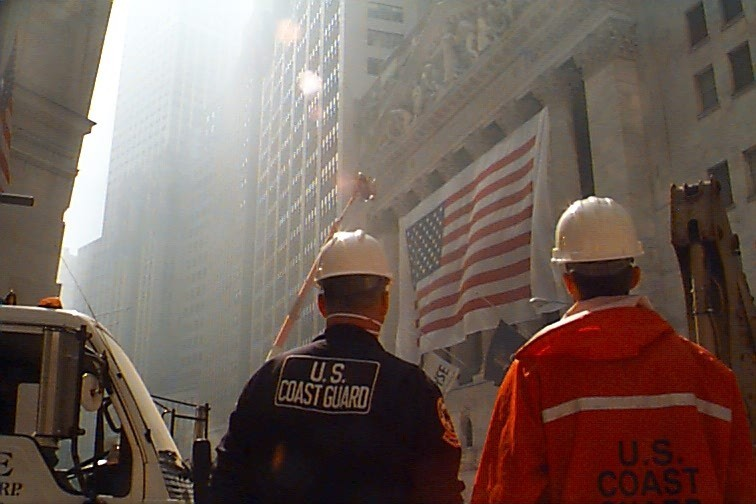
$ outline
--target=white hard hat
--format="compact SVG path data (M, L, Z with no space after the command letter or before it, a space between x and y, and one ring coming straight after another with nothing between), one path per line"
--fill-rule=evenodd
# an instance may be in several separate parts
M603 261L636 257L643 254L643 247L639 240L631 217L623 207L612 199L592 196L572 203L559 219L555 233L555 246L552 250L552 263L563 263Z
M392 274L388 262L381 244L373 237L361 230L347 232L337 232L321 249L315 274L315 281L318 282L327 278L349 275L373 275L392 279Z

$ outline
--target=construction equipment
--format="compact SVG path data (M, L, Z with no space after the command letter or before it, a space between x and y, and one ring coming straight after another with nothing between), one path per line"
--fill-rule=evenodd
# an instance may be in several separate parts
M145 503L200 502L195 496L204 495L210 466L209 443L204 439L195 441L192 470L182 458L161 415L134 366L105 327L92 318L75 311L37 307L0 305L0 473L0 503L57 504L99 502Z
M750 422L752 439L756 439L756 359L754 337L756 333L756 308L743 271L738 236L732 233L726 211L720 196L721 187L715 179L694 184L671 187L671 234L681 271L685 295L690 338L709 350L734 371L744 398Z
M318 262L318 257L316 257L309 271L298 292L294 303L282 324L271 348L266 358L268 360L283 352L284 346L289 333L295 322L298 318L304 301L305 296L313 285ZM335 219L331 227L328 235L324 241L325 244L331 239L338 230L347 211L358 196L367 201L372 200L375 196L375 179L368 177L359 171L352 185L352 191L350 197L339 216Z

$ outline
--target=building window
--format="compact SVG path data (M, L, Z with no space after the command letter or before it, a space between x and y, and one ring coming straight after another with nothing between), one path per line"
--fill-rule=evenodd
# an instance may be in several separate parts
M368 2L368 17L370 18L379 19L396 22L403 22L403 7L374 2Z
M691 47L695 46L708 37L708 33L703 2L700 2L691 9L686 12L686 16L688 25L690 42Z
M404 38L402 34L371 29L369 29L367 36L367 44L370 46L375 46L389 49L393 49L399 46L402 42Z
M741 0L721 0L721 2L723 17L724 22L727 23L743 15L743 8Z
M379 75L381 70L382 66L384 60L379 58L372 57L368 57L367 62L367 73L375 76Z
M721 187L721 199L723 206L728 207L732 205L734 201L733 199L729 168L727 161L724 161L707 170L708 176L718 181Z
M756 196L756 145L743 152L749 177L750 185L749 197L753 197Z
M731 68L733 83L733 93L737 92L749 85L754 81L754 74L749 45L747 42L728 53Z
M714 72L713 67L710 66L695 76L696 83L700 99L701 113L707 112L717 106L718 106L718 99Z

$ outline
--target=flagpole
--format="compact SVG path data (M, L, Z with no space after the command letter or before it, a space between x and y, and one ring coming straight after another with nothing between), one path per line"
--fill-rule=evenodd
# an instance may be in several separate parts
M266 357L266 361L282 353L289 333L294 324L299 317L305 296L314 282L314 278L318 263L319 257L319 253L313 262L307 275L298 292L294 303L285 318L274 340L273 344ZM371 201L375 196L375 180L359 172L353 184L352 194L338 217L334 221L324 242L327 243L335 234L339 229L341 223L347 211L358 195L362 197L365 201Z

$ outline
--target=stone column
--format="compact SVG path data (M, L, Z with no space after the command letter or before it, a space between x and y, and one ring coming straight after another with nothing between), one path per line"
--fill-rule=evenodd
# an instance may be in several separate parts
M571 98L575 81L579 77L568 71L557 69L543 74L536 82L532 90L532 94L541 101L548 110L550 129L549 163L547 169L547 176L553 209L556 214L555 218L573 201L581 196L580 179L576 149L574 127Z
M381 242L387 255L389 262L396 276L398 268L399 240L398 219L394 209L389 208L381 211L371 218L368 230ZM399 286L398 277L396 277L391 287L390 306L381 335L381 342L387 351L395 354L396 346L396 332L398 320L398 312Z
M375 226L375 235L384 247L389 263L397 274L399 267L399 228L398 221L400 217L405 215L420 202L420 197L411 190L402 194L392 202L391 206L377 213L374 220ZM381 342L386 350L392 353L396 352L396 341L399 313L399 278L396 277L391 287L391 291L389 311L384 322L381 338Z
M597 195L611 196L625 206L633 216L646 252L639 262L642 266L646 265L653 270L658 269L656 235L665 233L657 227L654 215L654 177L649 165L646 142L644 136L639 77L636 61L620 56L588 70L585 83L596 191ZM640 288L648 293L659 289L653 279L657 277L658 271L650 271Z
M624 203L635 203L634 194L638 191L641 181L643 191L647 192L645 169L647 165L642 127L638 77L636 62L619 58L607 63L587 77L585 84L594 169L596 192L600 195L609 195Z

